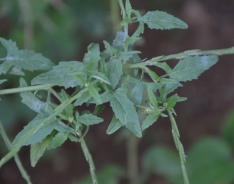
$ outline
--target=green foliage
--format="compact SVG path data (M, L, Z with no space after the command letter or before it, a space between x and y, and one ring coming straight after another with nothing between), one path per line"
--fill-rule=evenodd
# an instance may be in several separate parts
M88 130L89 126L98 124L104 121L99 115L104 109L104 103L109 103L114 113L106 134L111 134L124 126L137 137L142 137L142 132L155 123L160 116L169 118L172 128L172 135L179 154L184 183L189 184L187 173L185 167L186 158L183 146L180 140L180 134L174 117L176 113L174 108L177 103L187 99L171 93L183 84L179 83L196 79L218 61L217 55L230 54L233 50L200 51L194 50L168 56L160 56L147 60L141 60L139 51L134 50L134 43L140 39L139 35L144 32L144 24L153 29L169 29L178 28L183 29L187 28L187 24L177 18L164 12L156 11L148 12L143 16L131 7L129 0L127 0L124 7L122 0L118 0L123 17L121 24L124 30L118 32L112 44L104 41L105 50L101 51L99 44L90 44L82 62L76 61L62 61L55 65L48 59L30 50L19 50L14 41L0 38L0 41L7 51L7 56L0 59L0 76L7 73L24 75L22 70L49 70L40 74L31 80L32 86L28 86L24 79L20 77L20 87L12 90L0 90L0 94L20 93L23 103L37 113L36 117L32 120L18 133L13 142L13 148L0 162L0 167L18 152L23 145L31 145L30 160L34 167L46 150L54 149L62 145L68 138L72 141L79 142L89 164L93 183L97 183L92 158L84 141L84 137ZM147 170L151 170L155 163L158 172L175 181L179 181L178 160L174 155L164 148L160 147L150 151L147 157L151 160L145 160L144 166ZM220 158L223 165L222 159L227 160L230 156L226 146L223 152L216 150L213 143L214 150L209 154L216 152L215 158ZM75 107L85 104L96 104L95 112L85 111L79 112ZM128 36L128 25L136 22L140 24L132 36ZM180 60L173 69L165 61L170 59L176 59ZM196 163L192 163L190 174L193 179L192 170L195 174L200 171ZM206 145L200 146L190 153L195 158L200 152L196 150L206 149ZM165 75L159 76L153 68L160 68L165 71ZM109 179L105 178L105 182L113 183L119 175ZM40 97L37 92L46 90L46 95ZM229 181L232 174L228 172L224 181ZM232 164L223 166L226 173L227 168L233 168ZM150 76L151 82L145 81L144 75ZM145 119L141 123L139 117L144 113ZM72 94L65 92L69 88L74 89ZM56 85L60 87L58 93L53 89ZM201 154L202 159L213 159ZM147 101L143 100L143 93L146 93ZM140 79L136 77L138 73L142 73ZM230 140L230 133L225 131L228 138ZM129 74L132 69L134 77ZM6 81L1 79L0 84ZM222 171L216 169L217 173Z

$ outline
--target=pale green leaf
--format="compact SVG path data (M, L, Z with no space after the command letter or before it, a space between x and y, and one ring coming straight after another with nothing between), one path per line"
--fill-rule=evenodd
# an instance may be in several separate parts
M89 85L88 88L89 94L95 99L98 104L102 104L102 102L98 91L93 85Z
M136 37L143 33L144 31L144 23L143 22L139 22L138 28L137 29L132 36L132 37ZM138 18L136 19L140 19L141 17L141 13L140 15L139 11L135 10L133 10L133 14Z
M149 86L147 86L147 91L150 103L155 107L156 107L157 109L158 105L157 99L154 93L153 92L152 88Z
M103 104L110 101L111 98L113 97L111 92L109 91L105 91L105 92L99 95ZM93 99L91 99L86 102L91 103L96 103L96 100L92 98Z
M173 83L177 83L179 82L173 79L164 78L160 78L159 82L163 84L169 84Z
M93 69L97 69L98 65L98 61L100 60L100 49L98 44L93 44L93 43L89 45L88 48L88 53L85 54L83 61L85 66L86 64L87 69L91 70Z
M133 44L142 38L138 37L128 37L127 39L126 37L125 43L126 45Z
M67 139L69 134L66 132L60 132L56 134L52 139L48 148L47 149L49 150L54 149L62 145Z
M70 61L68 62L60 62L59 65L52 67L54 68L50 71L42 74L34 78L31 82L32 85L39 84L51 84L60 86L64 86L66 88L78 86L79 86L83 85L78 81L77 81L75 77L69 74L73 71L79 71L83 72L84 70L84 68L83 63L76 61ZM85 82L86 80L86 76L82 76L84 80Z
M40 100L36 97L35 96L32 92L22 92L24 93L20 93L20 95L22 99L22 103L26 104L29 108L38 113L43 112L45 112L46 114L50 114L54 111L53 110L50 104L46 102L44 102ZM20 78L20 87L27 87L27 85L26 81L22 78Z
M2 74L6 74L12 66L13 65L7 62L2 62L4 63L0 64L0 76Z
M120 52L118 56L119 61L120 60L127 61L131 58L133 57L133 55L141 53L140 51L129 51L127 52Z
M126 0L125 5L126 12L129 18L131 18L131 16L132 8L130 3L129 0Z
M107 130L107 134L109 134L109 135L115 132L120 128L123 126L119 120L114 116L113 117L110 124L109 125Z
M157 121L157 120L160 115L160 113L151 113L153 114L149 114L145 119L142 124L142 128L141 126L142 131L149 127L150 126Z
M211 56L201 56L189 57L179 61L179 62L175 67L168 75L169 75L171 79L174 79L178 81L178 82L183 81L181 82L189 81L195 79L197 79L200 74L207 70L212 66L217 63L218 59L218 56L214 55L209 55Z
M50 135L48 135L42 142L34 144L31 145L30 154L30 159L32 168L33 167L36 165L41 156L43 156L44 152L50 144L52 136Z
M0 81L0 85L1 84L7 81L7 79L1 79Z
M156 66L162 69L167 73L170 73L172 69L171 68L166 62L157 62Z
M10 74L22 76L26 75L25 74L20 68L14 66L10 69L9 74Z
M179 95L175 94L174 95L168 98L167 101L167 108L169 109L173 108L176 104L177 102L178 96Z
M97 71L91 71L90 77L95 78L105 83L110 85L111 84L109 79L102 73Z
M103 119L91 114L85 114L78 117L80 118L78 120L83 124L88 125L86 126L97 124L103 121Z
M44 57L40 54L33 52L35 51L27 50L19 50L15 43L16 42L14 42L10 40L6 40L2 38L0 38L0 41L6 49L7 51L7 55L5 59L5 62L22 69L33 71L34 70L50 70L54 64L48 59Z
M139 18L138 19L139 22L142 22L148 25L149 28L154 29L171 29L176 28L185 29L188 27L186 23L175 17L165 12L159 11L149 11L143 16Z
M141 82L137 83L131 90L130 89L127 95L128 97L134 104L139 105L141 104L143 96L144 88L143 84L141 83L143 82Z
M146 67L143 68L143 69L151 78L154 82L158 82L158 78L159 78L157 74L153 71Z
M122 64L120 60L114 58L110 58L112 59L107 63L108 73L108 77L110 80L112 89L116 89L115 88L119 82L121 78L121 77L123 74L122 68Z
M140 137L142 136L139 120L138 115L134 106L134 105L129 99L126 94L126 91L122 88L120 88L114 92L113 95L112 99L110 100L110 104L115 114L116 118L120 120L120 122L124 125L137 136Z

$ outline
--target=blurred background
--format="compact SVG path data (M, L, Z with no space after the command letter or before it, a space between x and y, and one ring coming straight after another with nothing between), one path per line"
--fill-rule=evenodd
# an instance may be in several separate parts
M187 157L187 169L191 184L229 184L234 183L234 74L234 55L221 56L217 64L200 76L198 80L183 83L183 87L175 91L181 96L188 97L187 101L178 104L175 108L177 115L176 119ZM119 26L119 12L117 0L0 0L0 37L11 39L16 42L20 49L26 48L42 54L54 62L76 60L81 61L88 45L92 43L99 43L103 49L103 39L111 43L117 31L122 29ZM179 184L183 183L179 157L172 138L170 122L165 118L161 118L151 127L144 132L142 140L129 138L123 129L111 135L107 135L106 130L111 119L111 111L107 103L106 110L100 115L106 120L101 124L92 126L85 138L94 160L100 184L135 184L133 179L129 180L131 173L131 156L136 155L138 175L136 178L146 184ZM132 7L143 14L148 11L161 10L180 18L188 24L189 28L185 30L172 30L166 31L145 29L145 33L135 48L141 51L140 57L143 59L163 55L179 53L185 50L198 49L206 50L226 48L234 46L234 0L156 0L131 0ZM19 153L20 157L34 184L45 184L49 183L64 184L89 184L89 168L79 144L67 141L62 147L47 152L34 168L30 166L29 147L23 147ZM9 95L1 96L0 107L0 118L11 140L36 115L21 103L19 95ZM25 184L13 159L12 159L0 169L0 184ZM0 75L0 79L7 78L8 82L1 84L1 89L13 88L19 85L19 76L6 76ZM7 154L7 148L0 137L0 158ZM26 80L30 80L39 73L35 72L26 72ZM5 56L6 52L0 45L0 58ZM130 25L130 35L135 31L136 25ZM168 62L172 67L177 61L172 60ZM134 149L129 149L133 145Z

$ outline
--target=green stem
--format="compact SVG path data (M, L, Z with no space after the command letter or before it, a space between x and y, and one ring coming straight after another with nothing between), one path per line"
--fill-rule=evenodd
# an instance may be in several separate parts
M32 134L36 132L52 119L61 113L62 113L63 110L75 100L81 96L84 93L89 90L86 88L85 88L82 90L77 94L71 98L65 101L57 107L54 111L54 113L49 116L42 121L41 124L36 127L33 128L25 135L19 140L16 147L12 148L12 150L0 160L0 167L16 154L24 144L32 135ZM93 84L97 82L97 80L96 80L92 82Z
M214 50L201 51L199 50L190 50L186 51L176 54L174 54L166 56L158 56L144 62L135 64L125 64L124 67L129 68L141 68L144 66L158 65L156 64L160 61L163 61L173 59L183 59L191 56L208 55L225 55L234 54L234 47L230 47L230 48Z
M87 163L88 162L90 169L90 170L92 181L93 184L98 184L98 183L95 172L95 166L91 155L89 151L85 141L83 137L84 136L81 136L80 141L83 153L84 153ZM77 132L79 133L80 136L81 134L81 132Z
M26 180L27 184L32 184L32 182L31 182L29 177L20 160L19 156L16 154L15 153L14 158L16 163L21 173L22 177ZM1 122L0 120L0 134L1 134L4 141L9 151L12 149L11 143L7 135Z
M119 13L119 9L118 2L115 0L111 0L110 5L111 13L112 27L114 35L119 29L119 26L121 21L120 20Z
M33 86L26 87L14 88L10 89L0 90L0 95L8 94L17 93L25 92L30 91L44 90L48 90L52 88L51 87L55 86L54 85L46 84L45 85L41 85Z
M52 88L50 90L55 97L61 102L62 102L62 99L56 91Z

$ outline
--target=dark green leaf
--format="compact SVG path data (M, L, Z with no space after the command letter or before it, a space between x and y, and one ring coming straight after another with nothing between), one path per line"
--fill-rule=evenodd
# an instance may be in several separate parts
M89 94L95 99L98 104L102 104L102 102L98 91L93 85L89 85L88 88Z
M91 114L85 114L79 117L79 121L83 124L88 125L86 126L97 124L103 121L103 119Z
M30 153L30 157L31 165L33 168L37 163L41 156L43 156L44 152L48 147L50 144L52 137L52 135L48 135L42 142L34 144L31 145Z
M218 59L219 58L215 55L211 55L209 56L201 56L189 57L185 59L179 61L179 62L172 71L167 75L171 76L169 77L176 80L179 82L180 81L186 82L184 81L189 81L195 79L197 79L200 74L207 70L212 66L217 63Z
M48 148L47 149L49 150L54 149L62 145L67 139L69 134L66 132L60 132L56 134L52 139Z
M149 28L154 29L171 29L176 28L185 29L188 27L186 23L175 17L171 15L166 13L167 12L157 11L149 11L143 16L139 18L138 19L139 22L142 22L148 25Z
M143 122L142 127L141 126L142 131L149 127L150 126L157 121L157 120L160 115L160 113L151 113L153 114L149 114Z
M14 42L10 40L6 40L2 38L0 38L0 41L7 50L7 55L5 59L5 62L9 63L9 64L23 69L32 71L35 70L50 70L54 64L48 59L44 57L40 54L35 53L34 51L26 50L19 50L15 43L16 42Z
M137 136L140 137L142 136L139 120L138 115L135 108L133 103L129 100L126 94L126 91L122 88L120 88L114 92L113 95L112 99L110 100L110 104L115 114L116 118L120 120L120 122L124 125Z
M7 81L7 79L1 79L0 81L0 85L1 84Z
M97 116L102 113L105 107L102 103L101 105L96 105L95 109L93 113L93 114Z
M68 62L60 62L59 65L55 66L54 66L52 70L46 73L44 73L34 78L31 82L32 85L39 84L51 84L60 86L64 86L66 88L78 86L79 86L83 85L78 81L77 81L75 77L69 74L73 71L78 71L83 72L84 70L84 68L83 63L76 61L70 61ZM86 80L86 76L82 76L84 80L85 82Z
M111 134L115 132L120 128L123 126L119 120L114 116L113 116L112 120L108 127L107 132L107 134Z
M123 73L122 68L122 64L120 60L114 58L110 58L112 59L107 63L108 72L108 76L110 80L112 89L116 89L115 88L119 82L121 77Z

